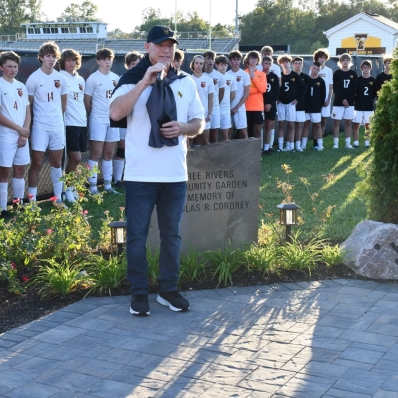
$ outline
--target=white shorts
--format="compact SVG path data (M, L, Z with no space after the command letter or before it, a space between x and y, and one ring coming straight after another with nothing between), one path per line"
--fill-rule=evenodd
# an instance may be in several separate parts
M305 113L306 121L311 120L312 123L317 123L321 122L321 113Z
M211 125L211 123L209 122L204 122L206 123L205 126L204 131L209 130Z
M125 140L127 131L127 128L119 128L120 140Z
M330 103L328 106L324 107L322 107L321 112L321 116L324 117L330 117L331 115L330 107L331 109Z
M343 106L333 106L332 113L332 119L339 120L345 119L348 120L352 120L354 117L354 106L345 107Z
M90 123L89 128L89 132L90 140L94 141L107 142L116 142L120 140L119 128L113 128L108 124Z
M306 120L306 116L305 111L296 111L296 120L294 121L299 122L305 122Z
M362 123L366 124L370 123L370 117L375 113L372 111L361 111L355 110L354 113L354 117L353 122L356 123Z
M0 167L6 167L8 168L14 165L29 165L30 161L29 143L27 142L25 146L18 148L18 139L14 142L0 142Z
M278 103L277 105L278 119L280 121L284 121L295 122L296 120L296 106L291 104L286 104Z
M231 126L231 117L230 113L221 113L220 116L220 129L229 129Z
M31 144L32 150L37 151L45 152L47 149L52 150L62 150L65 146L65 131L49 131L36 129L32 129L31 136Z
M247 128L247 122L246 111L239 111L232 115L232 119L231 122L235 127L237 129L242 129Z
M218 108L214 109L213 107L213 111L210 123L211 123L211 129L216 129L220 128L220 109Z

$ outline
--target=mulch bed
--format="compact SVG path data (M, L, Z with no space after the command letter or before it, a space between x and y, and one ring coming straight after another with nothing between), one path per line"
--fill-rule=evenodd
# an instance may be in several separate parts
M11 329L44 316L79 300L83 299L87 292L82 290L72 293L65 297L59 296L47 297L42 300L38 287L28 287L24 293L20 295L10 294L5 287L0 285L0 333L4 332ZM350 269L342 265L328 268L323 264L319 264L316 268L312 270L311 275L306 271L284 271L281 275L272 274L265 278L259 273L243 274L235 273L233 280L233 286L253 286L263 284L285 283L303 281L314 281L326 279L344 278L347 279L360 279L369 280L369 279L356 274ZM180 288L181 291L193 290L214 289L217 287L217 280L209 278L198 282L189 282L181 283ZM117 289L112 290L112 295L129 295L129 284L126 280ZM159 290L157 284L150 287L153 294ZM390 282L392 281L377 281L381 283ZM391 283L397 283L396 280Z

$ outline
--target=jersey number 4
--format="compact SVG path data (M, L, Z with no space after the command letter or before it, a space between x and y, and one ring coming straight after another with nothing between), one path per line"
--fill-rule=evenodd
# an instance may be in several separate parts
M17 110L19 109L18 106L17 100L16 102L15 100L13 108Z

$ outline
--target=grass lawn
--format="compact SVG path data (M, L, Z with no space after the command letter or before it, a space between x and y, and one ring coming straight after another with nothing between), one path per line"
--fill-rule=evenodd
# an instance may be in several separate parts
M301 207L300 215L305 222L301 227L304 233L307 233L320 225L321 212L329 206L335 206L331 214L322 227L321 236L336 242L342 242L350 235L354 227L362 220L366 218L367 209L357 190L357 183L362 180L357 171L359 166L368 158L370 151L362 147L350 150L342 148L332 149L332 136L327 136L324 142L325 150L321 152L312 150L312 141L308 143L307 148L303 153L275 153L271 156L262 158L262 163L260 203L263 206L259 213L259 221L272 222L279 218L279 210L275 207L284 200L284 195L281 190L277 188L277 179L287 183L287 176L280 166L285 163L291 167L292 172L289 176L290 182L294 187L292 193L293 200ZM98 241L98 233L106 217L104 212L108 210L109 216L118 221L121 216L120 207L124 207L124 195L116 195L105 194L103 202L99 205L91 199L82 206L89 211L90 221L93 232L93 240ZM50 211L53 205L49 202L44 202L40 204L44 212ZM308 190L319 195L314 205L310 198ZM306 178L310 184L307 188L299 179L301 177ZM344 138L340 137L340 144L344 144ZM312 210L315 206L317 214Z
M307 148L303 153L292 153L288 152L276 153L268 157L263 157L262 168L260 202L263 206L260 216L266 223L271 220L264 213L272 214L271 219L279 218L279 210L275 207L285 198L281 190L277 188L277 179L287 183L287 177L293 186L292 195L294 202L301 208L300 215L304 220L304 224L300 227L304 233L309 232L320 225L320 212L329 206L335 206L331 214L322 227L321 236L336 242L342 242L350 235L354 227L362 220L366 218L367 210L364 202L360 196L357 185L362 179L358 173L358 169L369 157L370 151L364 149L362 141L359 149L346 149L342 147L332 150L333 140L331 136L326 136L324 142L325 150L318 152L312 149L312 141L308 143ZM287 163L293 172L287 176L280 166ZM310 196L314 192L319 194L314 206ZM306 186L300 181L300 177L306 178L310 185ZM340 146L344 145L344 137L340 136ZM316 207L316 213L312 210Z

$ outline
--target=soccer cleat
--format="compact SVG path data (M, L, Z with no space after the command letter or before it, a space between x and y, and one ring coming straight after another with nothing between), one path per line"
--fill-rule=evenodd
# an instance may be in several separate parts
M317 147L317 151L321 151L325 149L324 148L323 146L321 147Z
M103 191L106 193L116 195L120 195L121 193L117 191L111 187L112 188L106 189Z
M338 144L334 144L333 147L333 149L338 149Z
M263 150L262 155L264 156L268 156L272 155L272 151L269 149L267 150Z
M297 150L293 149L289 151L292 153L295 153L296 151Z
M69 190L68 189L65 193L65 200L71 203L77 202L76 201L76 199L74 194L73 191Z
M345 147L347 149L354 149L354 147L352 145L348 144L346 144Z
M183 297L181 295L178 291L169 291L165 292L160 292L157 298L157 302L162 305L167 306L173 311L180 312L188 311L189 309L189 302Z
M314 146L313 148L314 150L318 150L318 146Z
M65 204L61 199L57 199L54 203L55 205L59 207L68 208Z
M355 149L359 148L359 145L354 145L353 148Z
M296 151L299 152L303 152L303 149L301 148L296 148Z
M301 146L301 148L303 151L306 150L306 146Z
M279 148L275 151L278 152L283 152L283 149Z
M96 195L101 193L97 190L99 189L93 189L95 190L90 190L90 194L92 195Z
M125 190L124 183L122 181L118 181L114 183L114 186L119 189L124 191Z
M146 316L150 315L150 311L149 307L148 296L147 294L133 294L131 298L131 304L129 312L134 315L137 316Z

